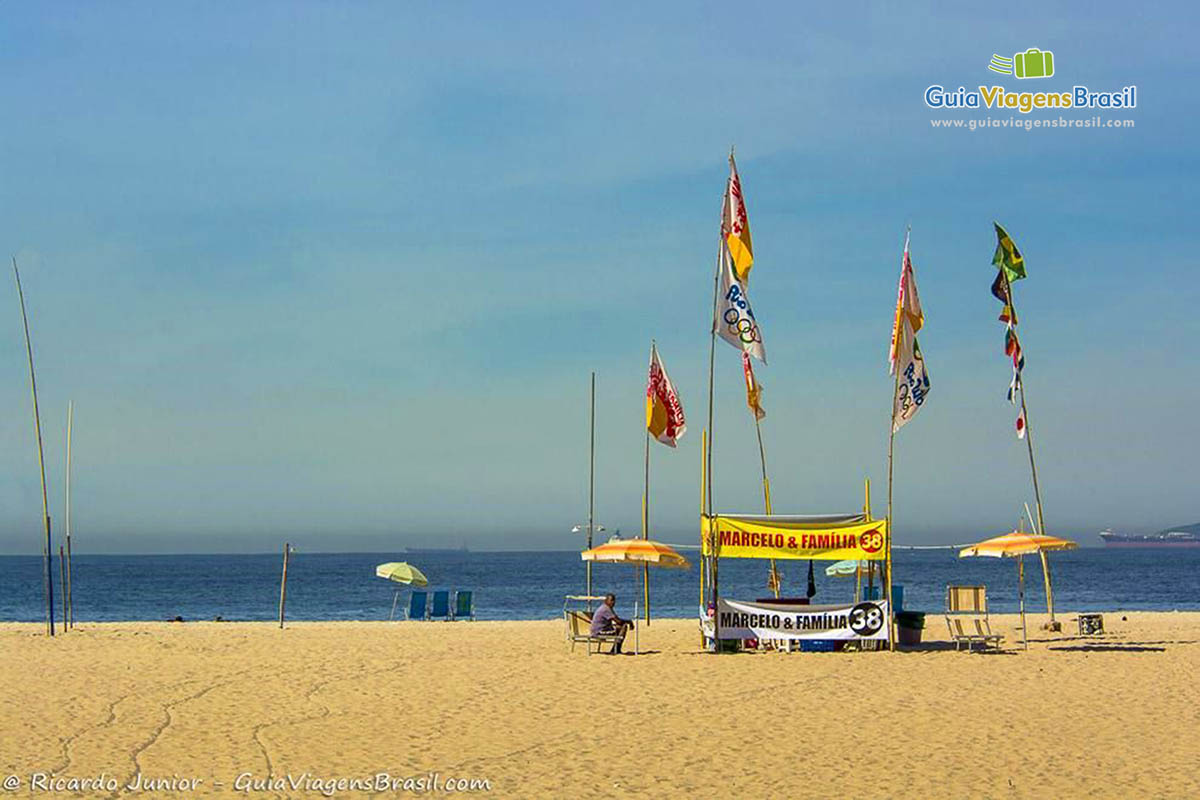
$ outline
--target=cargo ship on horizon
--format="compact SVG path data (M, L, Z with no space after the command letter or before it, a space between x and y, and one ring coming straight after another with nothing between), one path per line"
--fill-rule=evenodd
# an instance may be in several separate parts
M1154 534L1141 535L1116 533L1109 529L1098 533L1106 546L1113 547L1200 547L1200 522L1192 525L1167 529Z

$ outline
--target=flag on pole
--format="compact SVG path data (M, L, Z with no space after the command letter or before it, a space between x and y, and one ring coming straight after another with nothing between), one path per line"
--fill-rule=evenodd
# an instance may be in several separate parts
M746 385L748 406L758 421L766 417L766 413L761 404L761 396L763 388L756 380L749 355L743 350L742 355L743 368Z
M1011 359L1012 374L1007 391L1007 400L1015 405L1022 386L1022 372L1025 365L1025 358L1017 331L1018 322L1012 299L1012 282L1027 277L1023 257L1006 230L998 223L994 222L997 239L997 246L991 262L998 270L991 286L991 294L1004 305L998 319L1005 324L1005 353ZM1026 435L1026 420L1023 406L1014 425L1018 438L1024 439Z
M646 399L646 419L647 429L651 436L663 444L674 447L687 430L683 408L676 391L668 376L655 347L652 343Z
M1015 325L1010 323L1006 326L1005 341L1005 352L1012 360L1014 371L1018 373L1023 369L1025 362L1024 355L1017 334Z
M729 158L730 168L730 176L728 180L722 216L722 236L730 252L736 278L744 284L748 284L748 277L754 261L751 238L745 202L732 151Z
M892 418L892 428L893 434L914 417L925 401L930 390L930 381L923 357L918 344L905 322L900 356L898 360L900 372Z
M763 389L762 385L757 382L749 355L743 350L742 355L743 369L747 394L747 404L757 420L765 419L766 413L761 403L761 397Z
M992 262L994 266L1005 273L1010 283L1025 278L1026 274L1023 258L1010 236L998 222L993 222L998 241Z
M720 337L736 348L766 363L765 351L760 330L755 318L744 283L738 281L734 272L733 261L726 243L722 241L719 266L720 276L720 291L714 324Z
M1016 325L1017 321L1015 311L1012 306L1008 283L1005 279L1005 275L1003 271L998 269L996 277L991 287L991 291L994 297L1004 304L1003 308L999 317L999 321Z
M1015 405L1017 394L1020 388L1021 382L1019 370L1014 367L1007 395L1007 398L1010 403Z
M902 267L899 281L897 302L889 354L889 374L894 374L901 338L903 321L907 320L913 336L923 327L924 317L916 287L914 274L909 251L909 235L907 232L902 259Z
M930 389L930 380L915 333L922 328L924 319L915 282L915 278L909 250L909 236L906 234L889 357L889 375L899 373L892 417L893 434L914 417L924 402Z

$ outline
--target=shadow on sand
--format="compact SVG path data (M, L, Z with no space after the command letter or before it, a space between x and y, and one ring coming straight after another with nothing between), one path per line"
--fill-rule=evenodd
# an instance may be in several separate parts
M943 641L931 641L913 645L903 645L897 647L898 652L922 653L943 652L955 652L956 649L964 654L968 652L966 647L956 647L953 642ZM984 655L1015 655L1014 649L1010 647L1003 648L974 646L970 649L969 653Z

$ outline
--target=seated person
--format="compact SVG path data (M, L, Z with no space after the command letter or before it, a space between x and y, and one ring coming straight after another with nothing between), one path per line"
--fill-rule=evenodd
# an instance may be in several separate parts
M632 623L619 617L613 609L616 599L615 594L610 593L605 596L603 604L593 614L590 625L590 635L594 636L603 635L613 635L617 637L609 654L620 654L623 641L627 630Z

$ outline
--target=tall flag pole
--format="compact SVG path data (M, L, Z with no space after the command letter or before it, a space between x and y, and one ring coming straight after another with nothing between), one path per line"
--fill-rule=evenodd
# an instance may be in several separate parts
M44 456L33 358L30 333L23 294L15 255L12 260L20 304L25 334L30 372L34 419L41 479L45 536L44 550L45 582L45 594L47 613L47 631L52 638L55 634L52 563L53 559L51 521L48 509L48 498L46 484Z
M587 544L587 549L591 550L593 546L594 520L594 489L595 455L595 373L594 369L591 373L590 394L590 437L589 460L589 498ZM588 560L586 564L586 595L590 598L593 594L592 573L592 561ZM591 602L589 598L588 606L590 612Z
M917 290L910 252L911 226L906 231L889 355L889 368L894 380L888 451L887 514L889 529L885 562L885 595L891 608L892 594L892 536L895 529L893 518L893 474L895 433L913 418L923 405L930 389L930 383L924 360L915 335L923 326L924 318ZM894 630L889 630L890 648L895 648ZM889 616L894 620L894 608Z
M72 582L72 545L71 522L71 483L72 461L73 401L68 402L65 486L65 537L66 571L65 589L67 613L66 629L74 629Z
M684 411L676 390L668 375L652 340L646 397L646 423L644 489L642 509L642 539L648 539L649 529L649 491L650 445L651 437L663 444L674 448L687 429ZM649 564L643 564L643 577L646 624L650 624L649 578Z
M706 459L707 504L706 535L713 515L713 486L712 453L714 449L715 429L713 422L713 404L715 361L715 343L718 336L740 351L766 363L765 350L760 330L752 309L747 289L749 276L754 259L745 200L737 170L732 146L729 157L730 171L723 196L718 254L714 282L713 311L710 341L708 416L708 443ZM718 558L712 558L712 602L715 608L718 598Z
M1026 277L1026 270L1023 256L1008 233L998 222L993 222L998 242L991 262L997 269L997 274L991 286L991 292L1004 306L998 319L1005 324L1005 353L1011 359L1012 371L1007 397L1014 406L1019 398L1020 409L1014 426L1017 437L1026 441L1035 497L1038 533L1045 534L1043 507L1034 454L1033 439L1029 421L1023 376L1025 358L1017 330L1019 320L1015 308L1013 283ZM1058 629L1055 619L1049 562L1044 551L1039 551L1046 588L1047 607L1051 629Z
M754 373L751 359L748 352L742 351L743 374L745 379L748 407L754 418L760 459L765 511L767 515L772 514L770 488L765 458L765 449L761 429L761 420L766 417L766 410L762 407L761 398L763 387L758 382ZM781 582L775 559L771 558L767 585L775 597L779 598Z

